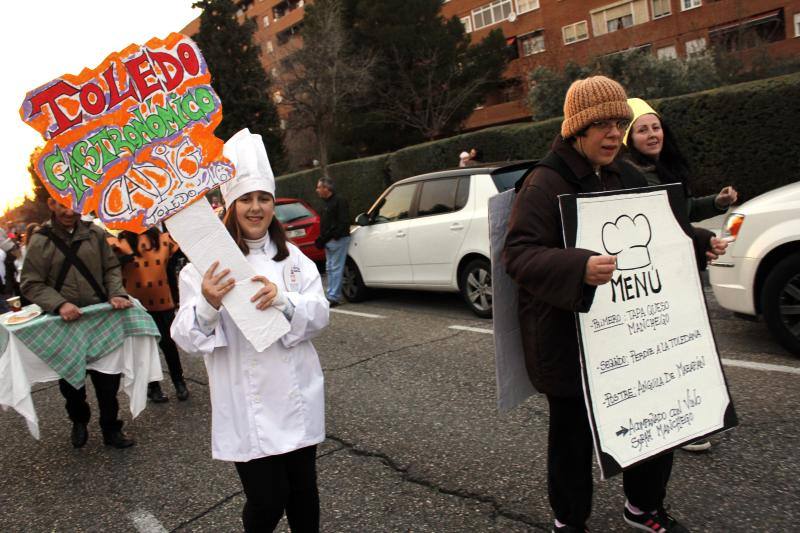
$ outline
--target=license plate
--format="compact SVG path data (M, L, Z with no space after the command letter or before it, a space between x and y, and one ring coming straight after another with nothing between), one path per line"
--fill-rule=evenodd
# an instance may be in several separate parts
M302 237L306 235L306 230L303 228L298 228L300 229L296 229L287 231L287 237L292 238Z

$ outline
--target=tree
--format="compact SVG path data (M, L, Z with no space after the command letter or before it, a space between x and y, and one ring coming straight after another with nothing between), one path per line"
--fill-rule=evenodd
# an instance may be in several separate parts
M35 173L33 162L28 165L28 174L27 178L31 181L32 189L32 194L27 194L22 203L8 210L0 216L4 226L6 222L44 222L49 216L49 209L46 202L50 195ZM37 151L42 148L37 148L31 156L31 161L33 160Z
M241 16L242 1L224 0L198 0L192 6L202 8L199 31L194 37L212 74L212 86L223 103L223 119L216 131L217 136L226 140L238 131L244 128L261 135L269 154L273 167L279 167L284 157L277 112L270 96L270 81L259 59L261 52L260 47L254 43L253 36L257 27L254 19Z
M352 48L343 22L341 0L318 0L306 7L301 35L304 44L281 62L281 105L286 105L290 110L288 125L293 130L312 130L316 142L320 165L324 173L327 167L332 139L338 128L338 121L366 92L372 79L371 70L374 62L371 53L358 53Z
M353 32L353 40L356 47L374 51L378 59L369 98L365 99L360 109L363 122L354 126L362 132L356 136L373 152L395 149L406 144L449 134L455 131L487 94L498 86L508 61L504 39L500 31L494 31L481 43L473 46L458 18L445 19L440 15L441 0L345 0L345 10Z

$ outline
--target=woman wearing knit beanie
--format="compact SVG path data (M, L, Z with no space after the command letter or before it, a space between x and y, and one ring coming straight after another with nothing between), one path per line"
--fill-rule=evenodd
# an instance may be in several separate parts
M725 212L730 205L736 202L739 193L731 186L725 187L718 194L699 197L692 197L687 183L690 171L687 161L680 151L675 137L664 120L647 102L639 98L632 98L627 101L633 112L633 118L622 142L628 147L624 156L642 172L651 186L672 183L682 183L686 195L689 220L695 222L711 218Z
M580 380L578 338L573 313L589 311L597 286L609 282L615 270L615 257L577 248L564 248L558 196L648 186L644 176L633 167L615 162L632 115L624 88L603 75L575 81L566 94L561 132L553 142L551 149L526 179L515 200L503 255L507 272L519 285L518 312L528 375L535 388L547 396L549 407L548 466L548 492L555 519L554 532L584 532L590 513L593 488L592 471L593 441ZM664 511L664 500L672 463L672 452L644 462L623 472L623 482L627 500L623 515L628 524L645 531L684 533L688 531Z

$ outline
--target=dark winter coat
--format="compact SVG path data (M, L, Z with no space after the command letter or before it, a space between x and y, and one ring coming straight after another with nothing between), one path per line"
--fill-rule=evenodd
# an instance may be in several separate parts
M321 219L320 236L316 239L315 244L321 248L330 240L337 239L348 236L350 232L350 222L349 207L346 199L335 193L323 201L325 202L321 215Z
M715 206L716 195L698 196L691 196L686 185L684 188L686 193L687 211L688 217L690 222L697 222L717 216L726 212L726 209L720 209ZM666 175L665 168L660 171L656 164L640 160L628 154L624 157L628 162L639 170L645 177L649 185L657 185L673 183L682 183L680 180L670 175Z
M533 386L540 392L555 396L568 397L581 395L578 340L574 313L589 311L597 288L583 282L588 257L599 253L592 250L564 247L558 196L648 186L644 176L628 163L617 161L602 168L598 177L587 160L559 136L554 142L550 152L525 180L516 198L509 223L509 231L503 253L503 258L507 272L519 285L519 318L528 374ZM704 241L709 234L698 235L695 244L698 259L704 258ZM546 166L554 161L558 164Z

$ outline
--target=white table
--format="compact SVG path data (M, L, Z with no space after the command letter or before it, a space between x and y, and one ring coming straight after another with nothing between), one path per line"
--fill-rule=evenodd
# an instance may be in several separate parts
M0 356L0 406L5 410L12 408L25 418L29 429L34 438L39 439L39 426L31 392L31 386L37 383L59 380L59 375L29 349L11 332L7 348ZM147 383L163 379L159 355L157 339L151 336L132 336L125 339L123 345L98 360L87 365L87 369L109 374L122 374L121 388L130 398L130 410L133 418L139 415L147 404Z

